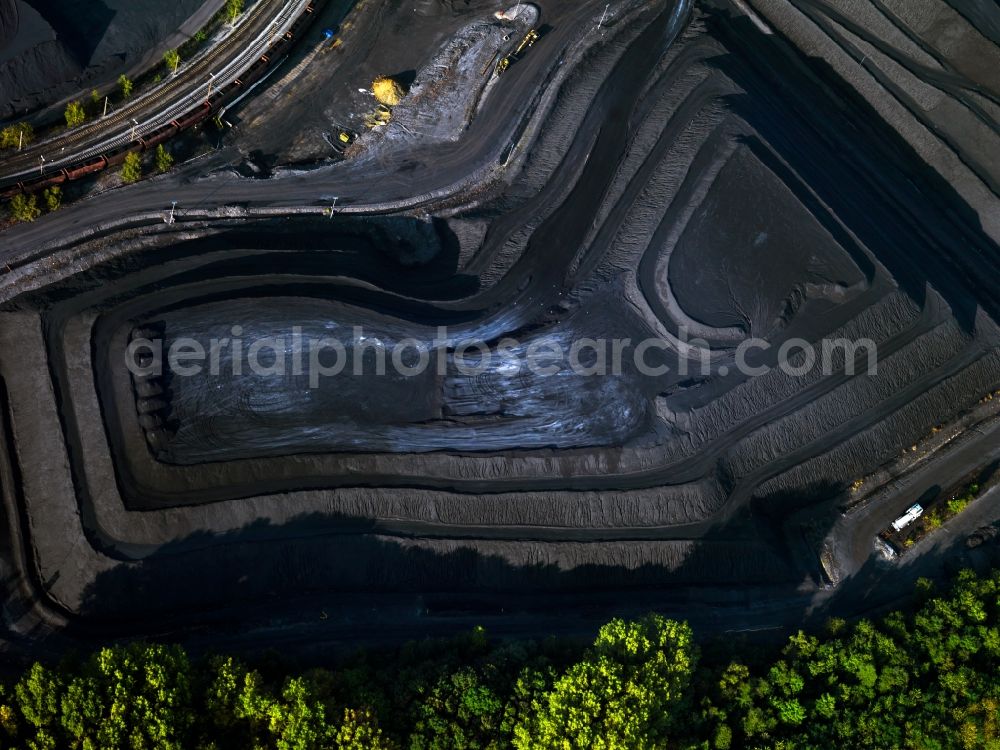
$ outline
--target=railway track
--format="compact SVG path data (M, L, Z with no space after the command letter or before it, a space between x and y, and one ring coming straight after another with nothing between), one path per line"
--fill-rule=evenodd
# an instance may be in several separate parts
M310 0L259 0L239 20L225 37L195 57L174 76L155 88L137 97L107 116L35 144L0 163L0 187L57 174L60 170L106 152L118 150L144 137L196 108L200 102L209 99L212 91L220 91L238 79L241 74L260 60L275 43L289 33L290 28L310 5Z

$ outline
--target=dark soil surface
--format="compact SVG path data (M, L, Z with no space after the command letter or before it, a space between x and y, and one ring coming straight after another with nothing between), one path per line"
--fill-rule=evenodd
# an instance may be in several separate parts
M157 62L168 41L174 47L196 31L221 4L220 0L179 0L169 3L146 0L4 0L0 5L0 32L9 38L0 49L0 120L19 117L71 96L96 88L102 90L122 73L134 73L141 62Z
M681 308L697 321L716 328L736 327L756 337L770 334L795 308L797 299L820 295L833 299L848 294L848 288L862 282L865 278L828 233L785 185L748 150L739 149L725 165L687 226L669 263L670 284Z
M558 612L570 629L607 615L652 607L732 630L796 626L809 617L861 613L892 600L919 574L936 571L997 508L994 491L896 570L872 558L874 534L898 513L909 487L946 486L998 457L994 395L1000 388L998 248L974 208L847 81L729 6L642 5L605 29L572 25L590 9L541 3L552 30L489 96L511 105L551 85L535 124L500 160L516 166L474 195L392 216L342 215L148 225L76 246L61 279L26 290L0 310L0 351L19 352L0 361L5 403L0 468L19 481L3 484L7 506L29 532L33 569L62 616L86 635L219 626L257 644L348 638L363 623L390 638L440 631L489 616L509 632L528 630ZM297 126L261 99L243 109L232 149L221 149L211 164L238 163L252 143L270 160L325 159L311 137L343 116L340 88L432 57L438 36L494 8L486 3L388 4L356 22L372 34L369 69L315 67L325 54L303 48L297 61L318 102ZM285 358L295 328L358 349L354 326L383 343L432 342L446 325L442 370L414 377L337 374L312 387L303 373L234 371L232 355L222 355L219 373L180 374L176 363L152 381L131 377L124 364L129 338L144 332L201 343L238 334L248 340L280 336L270 351ZM264 180L223 175L170 185L192 203L228 190L231 203L318 206L342 195L347 206L423 191L473 169L478 142L463 139ZM559 366L546 378L525 371L526 347L535 342L656 338L644 371L629 357L619 372L588 377ZM873 373L865 351L830 350L826 360L797 372L775 368L780 346L796 337L811 343L866 339L877 349ZM458 345L471 338L497 355L483 373L463 373ZM852 481L885 474L868 506L850 494ZM767 342L746 358L756 376L738 368L740 346L754 336ZM124 208L158 189L152 183L121 193ZM497 122L477 118L466 135L498 134ZM290 95L302 93L290 79L274 83ZM407 33L421 45L389 45ZM321 606L331 622L311 624ZM690 350L688 333L709 343Z

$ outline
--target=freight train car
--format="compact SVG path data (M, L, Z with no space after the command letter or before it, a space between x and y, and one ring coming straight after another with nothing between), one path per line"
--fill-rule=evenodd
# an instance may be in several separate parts
M68 180L75 180L100 171L107 167L109 161L103 155L85 164L66 170Z
M34 181L33 184L33 191L41 190L45 188L62 184L66 182L68 178L68 173L65 168L54 174Z
M145 140L145 148L148 150L156 147L178 133L180 130L175 120L159 128L152 133L146 136Z

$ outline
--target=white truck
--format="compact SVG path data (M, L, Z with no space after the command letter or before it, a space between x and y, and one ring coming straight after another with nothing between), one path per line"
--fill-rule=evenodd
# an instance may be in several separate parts
M921 516L923 512L923 508L919 503L915 503L902 515L892 522L892 527L897 533Z

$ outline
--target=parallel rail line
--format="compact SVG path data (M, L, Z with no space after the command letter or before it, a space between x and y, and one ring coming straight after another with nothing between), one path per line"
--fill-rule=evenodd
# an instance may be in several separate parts
M8 160L4 166L15 168L0 176L0 197L8 197L19 192L33 192L48 186L80 178L122 161L129 152L147 150L205 119L223 103L260 78L309 21L314 10L314 0L262 0L247 12L230 34L190 62L183 74L140 96L108 117L93 121L80 128L33 145L28 151ZM69 155L38 164L39 157L58 149L58 153L69 151Z

